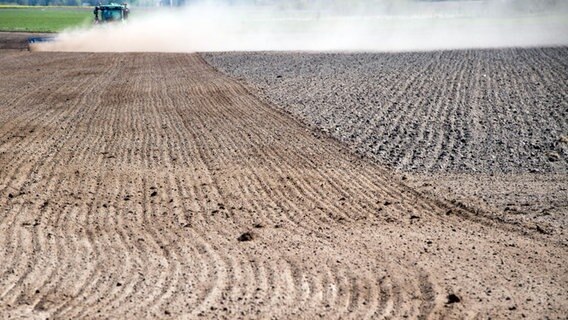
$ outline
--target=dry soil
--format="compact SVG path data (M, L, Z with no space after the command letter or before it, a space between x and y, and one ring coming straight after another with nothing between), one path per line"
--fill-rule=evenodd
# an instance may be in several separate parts
M566 246L539 232L484 218L450 203L421 196L374 162L357 157L336 141L316 134L298 121L252 95L247 87L215 70L196 54L112 54L36 53L8 50L0 51L0 195L0 318L168 318L172 317L241 318L475 318L562 318L567 314L568 254Z

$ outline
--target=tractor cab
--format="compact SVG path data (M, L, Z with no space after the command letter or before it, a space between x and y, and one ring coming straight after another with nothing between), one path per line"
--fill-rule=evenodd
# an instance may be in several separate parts
M107 5L99 5L94 7L95 24L113 22L117 22L124 21L128 18L129 10L126 3L120 4L111 3Z

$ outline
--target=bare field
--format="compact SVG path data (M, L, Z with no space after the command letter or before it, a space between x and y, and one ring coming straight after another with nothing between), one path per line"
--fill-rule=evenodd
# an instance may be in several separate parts
M278 106L363 153L394 169L413 172L536 173L547 172L568 174L568 47L557 48L447 51L408 53L305 54L301 53L241 53L205 54L206 58L212 65L229 74L247 81Z
M465 317L496 318L563 318L568 312L566 246L536 231L483 218L449 203L424 198L375 163L354 156L342 145L312 132L301 123L252 95L247 87L213 69L197 54L133 54L32 53L7 50L0 52L0 78L10 80L0 82L0 308L0 318L167 318L171 317L204 318L461 318Z
M291 53L236 53L206 54L205 58L216 68L247 83L265 100L283 109L312 127L348 145L350 149L398 172L415 189L434 198L442 198L473 208L491 218L539 229L566 243L566 217L568 213L568 61L568 47L554 48L449 51L406 53L335 53L313 54Z

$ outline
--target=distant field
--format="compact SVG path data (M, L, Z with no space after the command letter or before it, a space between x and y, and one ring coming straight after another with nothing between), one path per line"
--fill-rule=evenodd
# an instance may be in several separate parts
M0 31L43 32L57 32L67 28L80 26L88 24L92 18L92 9L85 7L28 7L0 6Z

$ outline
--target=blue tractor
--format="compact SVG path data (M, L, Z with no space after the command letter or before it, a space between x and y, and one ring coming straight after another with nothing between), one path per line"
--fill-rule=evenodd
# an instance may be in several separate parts
M128 19L129 11L128 7L126 3L119 4L113 3L105 5L98 5L94 7L94 24L99 24L115 22L123 22ZM42 43L55 41L55 36L48 36L46 37L31 37L27 39L28 45L28 50L32 51L35 49L35 45L38 45Z
M95 7L93 12L95 17L94 23L97 24L101 23L118 22L122 22L127 19L129 14L129 10L126 3L121 4L111 3L107 5L99 5Z

